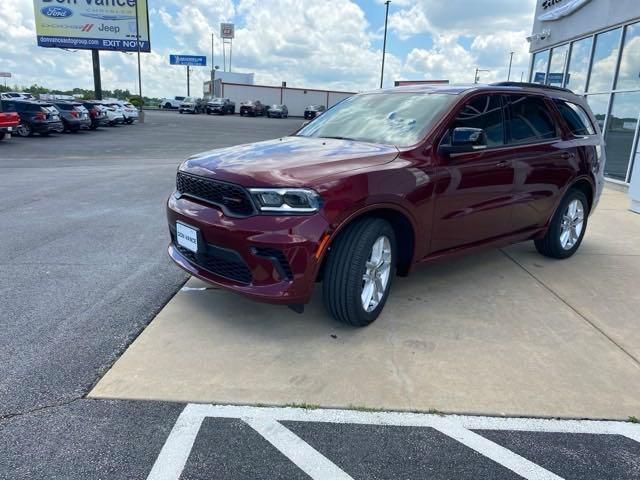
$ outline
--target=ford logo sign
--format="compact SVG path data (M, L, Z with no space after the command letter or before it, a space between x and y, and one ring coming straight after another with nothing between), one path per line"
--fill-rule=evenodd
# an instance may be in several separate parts
M46 16L52 18L67 18L73 16L73 11L69 8L57 6L48 6L41 9L41 13Z

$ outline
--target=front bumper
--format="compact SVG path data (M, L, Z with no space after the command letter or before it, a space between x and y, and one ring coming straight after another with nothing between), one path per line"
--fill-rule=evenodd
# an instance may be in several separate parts
M309 302L320 266L323 241L329 230L329 224L321 213L308 216L283 216L257 215L245 218L226 217L218 207L198 202L184 197L177 199L171 194L167 204L167 214L171 237L171 243L168 250L170 256L178 265L189 273L207 282L260 301L279 304L303 304ZM194 254L176 244L176 222L180 222L199 230L199 253Z

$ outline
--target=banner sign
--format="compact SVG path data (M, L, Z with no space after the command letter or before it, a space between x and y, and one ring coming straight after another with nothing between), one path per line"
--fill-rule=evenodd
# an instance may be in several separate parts
M182 55L170 54L170 65L196 66L206 66L206 56Z
M35 20L38 46L56 48L107 50L126 51L132 52L138 50L138 44L136 40L136 2L139 1L138 12L138 37L140 41L140 51L150 52L148 12L147 0L34 0Z
M223 39L233 39L235 34L234 29L234 24L232 23L221 23L220 26L220 37Z

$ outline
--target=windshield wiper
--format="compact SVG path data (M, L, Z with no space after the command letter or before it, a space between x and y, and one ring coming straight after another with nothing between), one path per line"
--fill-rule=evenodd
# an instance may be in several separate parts
M343 140L347 140L356 141L355 139L347 137L339 136L319 136L315 138L319 138L336 139Z

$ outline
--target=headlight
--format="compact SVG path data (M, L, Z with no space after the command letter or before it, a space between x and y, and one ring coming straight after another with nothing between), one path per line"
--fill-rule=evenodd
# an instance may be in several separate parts
M312 213L319 210L321 203L321 199L318 193L310 189L262 188L251 188L249 190L255 201L260 211L264 212L285 213Z

